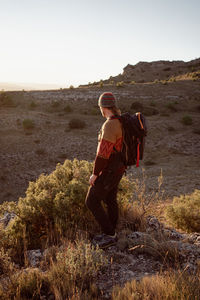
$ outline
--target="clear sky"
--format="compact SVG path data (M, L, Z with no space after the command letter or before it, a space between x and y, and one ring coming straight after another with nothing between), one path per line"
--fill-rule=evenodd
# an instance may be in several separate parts
M187 61L200 57L200 0L0 0L0 82L21 82L48 83L57 84L61 87L66 87L70 85L77 85L109 78L123 72L123 68L128 64L135 64L141 61L172 60L182 60Z

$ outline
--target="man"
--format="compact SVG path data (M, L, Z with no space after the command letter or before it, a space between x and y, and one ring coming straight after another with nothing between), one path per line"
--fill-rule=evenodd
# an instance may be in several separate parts
M93 240L94 244L102 248L115 244L117 240L116 229L118 218L118 214L117 193L118 185L123 175L125 168L121 158L121 152L123 141L123 136L122 127L120 121L120 111L117 107L116 100L113 94L109 92L104 92L99 98L98 104L100 108L102 115L106 120L103 125L99 134L97 151L92 175L89 180L90 186L86 199L86 206L90 209L96 220L99 224L103 232L103 234L95 236ZM107 211L106 212L102 205L103 200L107 207Z

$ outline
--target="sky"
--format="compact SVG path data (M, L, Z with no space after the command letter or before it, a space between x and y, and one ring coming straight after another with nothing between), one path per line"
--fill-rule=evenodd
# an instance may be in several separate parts
M123 72L123 68L128 64L135 64L141 61L174 60L181 60L188 61L200 57L200 0L195 0L0 0L0 82L56 84L61 87L76 86L115 76Z

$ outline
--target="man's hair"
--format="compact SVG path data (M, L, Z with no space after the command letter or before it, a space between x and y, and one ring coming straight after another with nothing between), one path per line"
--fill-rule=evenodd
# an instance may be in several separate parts
M115 106L111 106L113 107L107 107L107 109L108 109L115 115L121 115L121 113L120 109Z

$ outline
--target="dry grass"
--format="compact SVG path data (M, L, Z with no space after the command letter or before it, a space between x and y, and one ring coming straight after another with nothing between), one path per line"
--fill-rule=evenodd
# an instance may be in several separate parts
M175 272L172 270L170 270L165 273L163 273L149 277L145 277L139 282L135 280L126 284L124 288L118 287L115 288L112 294L112 300L128 300L132 299L139 300L175 300L182 300L191 299L196 300L200 299L200 275L195 276L189 275L185 272Z

